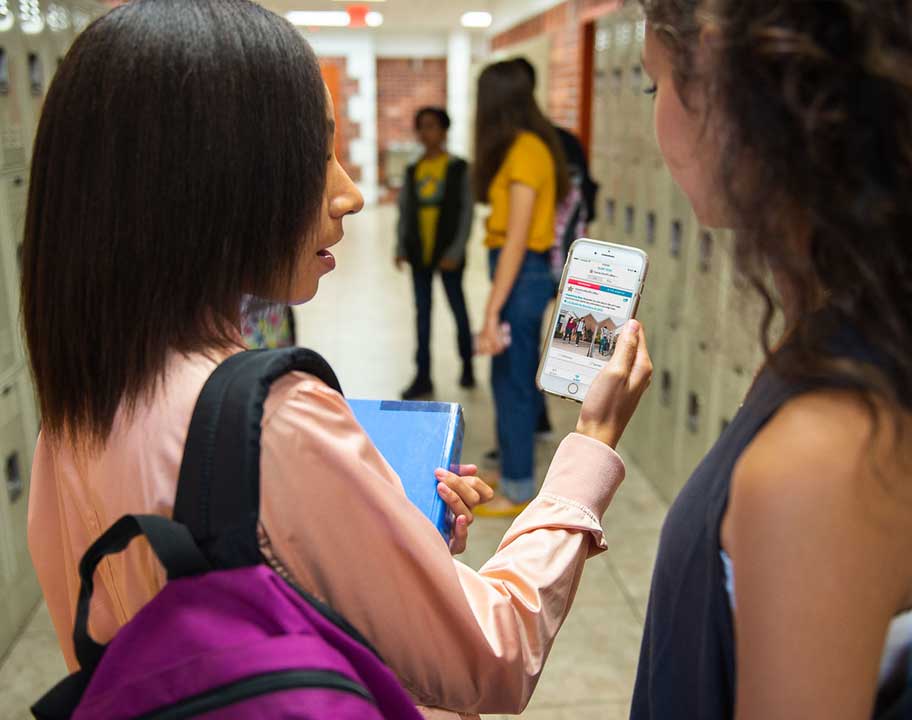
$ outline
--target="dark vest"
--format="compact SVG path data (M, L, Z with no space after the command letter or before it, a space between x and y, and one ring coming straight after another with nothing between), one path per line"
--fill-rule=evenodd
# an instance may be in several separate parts
M451 157L445 177L444 197L440 209L440 216L437 224L435 244L430 267L436 267L443 256L456 239L465 200L462 191L465 176L468 171L468 165L465 160ZM416 187L416 163L407 168L405 183L402 192L410 193L408 206L415 209L407 220L405 239L405 246L408 259L413 268L425 267L418 219L418 210L421 206Z
M721 525L727 507L732 473L736 463L756 435L784 404L801 394L826 385L798 385L767 369L760 375L738 413L694 473L669 510L663 527L653 577L637 676L630 716L631 720L731 720L734 716L736 681L734 631L721 556ZM821 315L822 324L828 326L832 354L886 367L848 325L839 325L828 312Z

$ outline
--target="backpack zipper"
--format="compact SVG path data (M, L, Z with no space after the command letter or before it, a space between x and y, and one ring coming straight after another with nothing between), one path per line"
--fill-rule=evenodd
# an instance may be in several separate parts
M180 720L218 709L256 697L272 693L300 689L325 689L349 693L360 697L371 704L375 704L373 696L364 686L337 672L322 670L289 670L254 676L237 681L190 698L170 707L142 715L138 720Z

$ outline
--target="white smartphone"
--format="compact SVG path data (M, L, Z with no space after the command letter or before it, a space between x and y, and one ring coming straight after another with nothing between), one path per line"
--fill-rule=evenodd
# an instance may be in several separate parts
M538 387L545 392L580 402L584 399L593 380L610 358L623 325L636 314L648 270L648 256L636 248L584 238L574 242L569 251L561 280L559 296L552 315L537 375Z

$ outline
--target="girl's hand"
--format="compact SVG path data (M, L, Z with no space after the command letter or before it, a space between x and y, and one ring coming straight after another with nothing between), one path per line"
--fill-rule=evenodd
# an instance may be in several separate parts
M497 317L492 315L486 318L484 325L481 332L477 337L477 354L494 356L502 353L506 348L503 339L501 329L501 322Z
M440 496L454 514L454 525L450 545L451 554L456 555L465 551L468 535L468 527L474 520L472 509L479 504L487 502L493 498L494 492L485 482L476 476L478 468L474 465L460 465L455 473L439 468L435 474L439 482L437 490Z
M625 325L611 359L594 381L582 406L576 432L589 436L615 448L635 410L643 393L648 388L653 370L642 325L635 320L630 320Z

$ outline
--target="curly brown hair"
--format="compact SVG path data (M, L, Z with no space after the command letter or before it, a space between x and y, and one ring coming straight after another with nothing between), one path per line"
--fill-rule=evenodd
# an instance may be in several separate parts
M871 409L876 428L876 404L887 403L899 424L904 408L912 407L912 65L912 0L808 0L641 0L648 22L672 56L675 84L685 104L691 105L696 93L723 132L716 174L735 223L737 266L761 294L767 307L760 336L770 364L790 379L810 385L822 383L859 391ZM788 289L789 316L797 319L787 353L770 353L770 328L782 301L775 301L767 280L770 269ZM833 351L833 341L847 328L862 338L870 353L848 360ZM706 28L708 62L697 64L695 51ZM822 303L832 312L816 313Z

